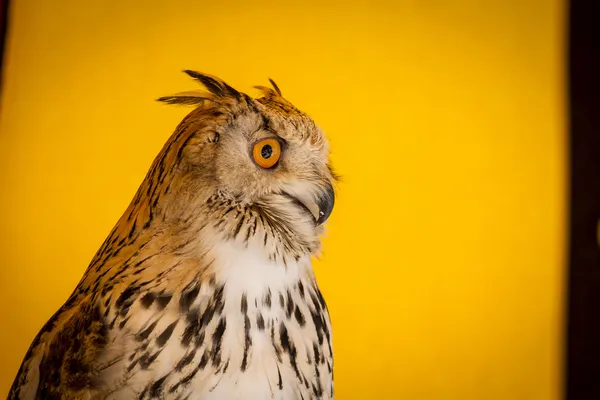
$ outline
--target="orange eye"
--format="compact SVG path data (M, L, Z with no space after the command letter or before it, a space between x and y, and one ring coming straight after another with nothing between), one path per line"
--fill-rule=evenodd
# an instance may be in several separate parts
M265 139L260 141L254 145L252 154L255 161L259 166L266 169L271 168L276 165L280 158L281 152L281 147L279 141L275 139L271 138L269 139Z

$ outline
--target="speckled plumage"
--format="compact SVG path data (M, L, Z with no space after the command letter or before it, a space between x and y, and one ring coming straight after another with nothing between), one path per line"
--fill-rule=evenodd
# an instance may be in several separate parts
M14 399L333 399L333 357L329 313L312 271L311 256L318 251L324 222L333 208L332 172L327 139L310 118L284 99L274 82L274 90L262 87L263 97L254 99L214 77L192 71L185 71L208 89L206 93L187 92L159 99L168 103L194 105L194 110L184 118L157 157L131 203L100 248L73 293L40 331L27 352L7 398ZM283 144L282 156L275 168L264 169L253 162L250 148L259 139L276 136Z

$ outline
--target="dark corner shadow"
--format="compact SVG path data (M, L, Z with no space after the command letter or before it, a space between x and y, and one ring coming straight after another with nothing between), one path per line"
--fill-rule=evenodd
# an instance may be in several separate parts
M596 0L571 0L569 4L568 57L569 113L570 160L569 249L568 303L567 311L566 400L600 400L600 245L599 241L600 201L600 20L600 2Z

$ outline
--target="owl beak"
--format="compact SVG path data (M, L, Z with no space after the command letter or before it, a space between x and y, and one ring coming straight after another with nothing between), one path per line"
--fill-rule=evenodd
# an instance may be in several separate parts
M323 224L328 219L332 212L334 206L335 198L333 187L329 183L327 187L315 196L303 191L293 190L288 190L282 193L294 202L298 206L303 209L308 213L313 216L316 226Z
M333 188L331 184L329 184L326 190L321 193L316 203L318 207L318 216L316 216L316 224L320 225L327 221L333 210L335 201L335 194Z

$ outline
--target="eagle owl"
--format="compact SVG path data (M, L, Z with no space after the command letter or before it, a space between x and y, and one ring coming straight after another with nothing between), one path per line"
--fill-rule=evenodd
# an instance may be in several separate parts
M333 399L333 360L330 316L311 267L311 256L319 251L323 224L333 211L335 175L330 164L328 141L312 119L285 100L274 81L271 88L258 86L263 96L255 98L238 91L216 77L193 71L184 71L208 90L181 93L158 99L167 103L193 106L157 156L132 201L101 246L71 296L40 330L25 356L9 394L9 399L291 399Z

